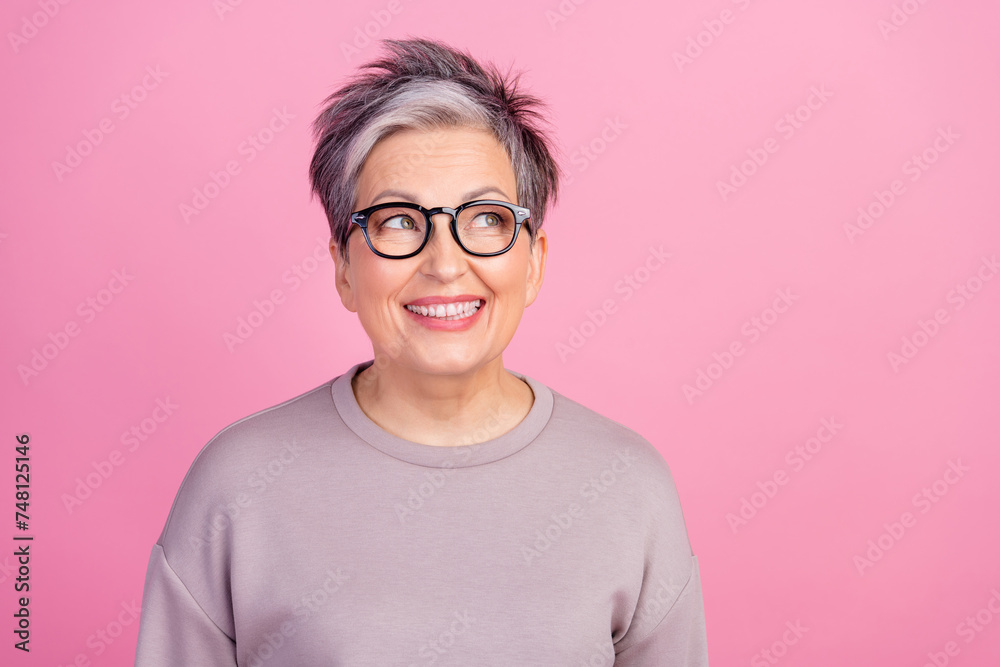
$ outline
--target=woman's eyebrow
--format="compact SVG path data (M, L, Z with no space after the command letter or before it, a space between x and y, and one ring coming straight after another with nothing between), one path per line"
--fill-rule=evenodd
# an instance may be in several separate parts
M390 188L382 191L372 200L372 205L374 205L383 199L388 198L398 199L409 202L415 202L418 198L410 192ZM463 201L472 201L490 192L494 192L500 195L506 200L510 200L509 196L497 187L493 186L486 186L481 188L468 192L462 197Z
M487 193L492 192L499 194L506 199L509 199L508 195L498 188L493 186L486 186L476 190L466 193L463 198L464 201L472 201L482 196Z

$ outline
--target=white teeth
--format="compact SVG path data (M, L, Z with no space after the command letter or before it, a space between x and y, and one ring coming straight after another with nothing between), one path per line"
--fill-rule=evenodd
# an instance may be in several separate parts
M472 315L481 307L482 301L477 299L471 302L454 303L433 305L428 307L410 305L404 306L410 311L426 317L432 317L449 320L463 319Z

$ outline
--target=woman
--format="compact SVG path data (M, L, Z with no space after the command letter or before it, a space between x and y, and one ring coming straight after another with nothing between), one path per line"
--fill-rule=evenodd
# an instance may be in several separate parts
M657 450L638 434L503 366L502 354L542 284L547 251L543 214L557 193L558 171L545 137L535 124L540 103L488 68L438 42L413 39L386 42L389 54L332 96L314 124L318 142L310 174L329 219L337 288L344 306L357 314L373 345L374 357L313 390L227 426L206 445L186 475L148 566L136 665L706 665L707 655L700 581L671 474Z

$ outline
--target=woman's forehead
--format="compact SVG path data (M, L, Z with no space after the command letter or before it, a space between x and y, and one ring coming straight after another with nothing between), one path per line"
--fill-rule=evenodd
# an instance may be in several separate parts
M455 127L431 130L411 129L400 130L378 141L369 153L365 163L380 162L406 162L415 166L427 162L470 161L477 164L485 159L495 159L500 156L506 158L506 152L491 132L483 129L464 127Z
M384 192L405 193L413 196L400 198L411 202L438 192L442 196L462 198L472 192L477 199L477 192L493 188L493 195L505 194L505 199L512 201L516 187L515 174L506 152L490 132L468 128L455 128L442 131L402 130L378 142L363 163L358 184L359 201L365 204L381 198Z

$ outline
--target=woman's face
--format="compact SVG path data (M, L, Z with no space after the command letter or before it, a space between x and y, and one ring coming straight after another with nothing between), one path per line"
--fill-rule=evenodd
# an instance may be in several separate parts
M532 250L526 228L521 230L514 246L502 255L481 258L468 254L453 240L445 214L434 215L432 236L419 254L407 259L386 259L373 254L356 225L348 237L349 262L342 261L331 243L336 269L337 288L345 307L356 313L373 344L376 361L427 374L453 375L473 372L500 356L512 338L524 310L536 298L544 276L547 242L544 230L539 230ZM427 208L446 206L453 208L475 199L494 199L518 204L515 174L503 148L488 131L469 128L450 128L431 131L403 130L383 139L372 149L361 170L354 210L392 201L412 202ZM467 318L446 320L413 312L406 305L426 307L453 302L457 296L461 302L480 301L480 308Z

